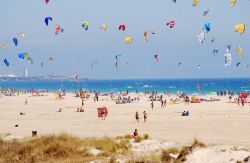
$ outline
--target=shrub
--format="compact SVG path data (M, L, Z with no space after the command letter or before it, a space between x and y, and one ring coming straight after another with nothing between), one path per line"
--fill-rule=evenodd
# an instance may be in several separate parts
M144 134L143 136L144 140L145 140L149 139L149 135L148 134Z

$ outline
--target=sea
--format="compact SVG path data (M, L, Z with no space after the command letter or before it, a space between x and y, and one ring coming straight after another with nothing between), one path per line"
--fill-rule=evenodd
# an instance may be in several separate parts
M250 78L235 78L213 79L148 79L110 80L82 80L78 81L66 79L64 80L37 79L13 78L0 78L0 89L4 89L9 88L23 90L38 90L45 89L51 92L60 90L64 90L68 92L73 92L80 89L100 91L100 92L107 93L115 92L115 93L127 91L131 93L149 91L156 91L160 93L167 92L171 93L184 92L194 94L194 93L203 94L208 94L226 90L228 91L241 92L250 92Z

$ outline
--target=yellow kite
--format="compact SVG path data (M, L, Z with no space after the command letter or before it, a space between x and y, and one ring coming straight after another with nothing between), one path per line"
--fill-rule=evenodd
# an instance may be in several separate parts
M239 24L234 27L235 31L236 32L240 32L240 36L241 35L245 32L245 25L243 24Z
M239 45L236 49L237 54L242 58L244 56L244 52Z
M234 6L237 2L237 0L231 0L230 4L232 8L233 6L234 8Z
M8 45L5 44L1 45L2 50L3 49L6 49L8 47L6 46Z
M132 37L125 37L125 43L127 44L131 44L132 42Z
M101 27L104 31L105 30L107 29L107 24L102 24Z
M193 6L196 6L199 2L199 0L193 0Z

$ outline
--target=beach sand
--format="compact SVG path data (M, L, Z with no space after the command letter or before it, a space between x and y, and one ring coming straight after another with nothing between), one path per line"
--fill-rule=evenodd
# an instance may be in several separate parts
M250 121L250 108L248 104L244 108L240 108L235 104L226 103L228 97L220 97L221 101L215 102L203 102L199 104L191 104L185 107L184 103L168 105L165 109L160 107L160 102L156 102L153 112L150 107L150 102L146 96L140 95L142 102L138 103L122 104L116 104L107 97L99 97L104 100L95 103L92 98L86 101L84 106L85 112L76 112L77 108L81 106L81 99L75 98L73 94L67 94L63 100L55 100L54 93L48 93L47 96L42 96L32 97L29 95L24 95L9 97L4 97L0 98L0 134L9 134L18 137L30 137L32 131L37 131L39 135L65 133L83 137L89 137L118 136L133 133L134 129L138 129L139 134L148 133L151 138L180 144L184 145L192 142L194 138L198 138L208 145L233 145L250 147L250 131L249 127ZM106 120L102 120L97 117L97 107L106 105L109 109L109 114ZM189 110L191 116L182 118L181 114L184 110ZM140 123L135 122L135 113L137 110L140 115ZM148 112L148 119L146 123L143 122L143 111ZM208 99L213 96L203 96L202 98ZM28 105L24 105L26 97L28 100ZM62 108L62 112L57 112L58 108ZM20 112L26 113L24 116L19 115ZM18 127L14 127L17 123Z

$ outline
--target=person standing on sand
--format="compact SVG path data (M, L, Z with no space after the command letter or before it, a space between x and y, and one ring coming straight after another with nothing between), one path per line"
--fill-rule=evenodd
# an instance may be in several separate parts
M167 104L167 100L165 98L164 103L164 108L165 108Z
M148 121L147 120L147 115L146 111L143 112L144 118L144 122Z
M98 93L97 92L93 93L95 94L94 101L97 102L99 101Z
M82 98L82 108L84 105L84 98Z
M241 108L244 108L244 98L241 98Z
M136 138L138 137L138 132L136 128L133 134L133 137Z
M232 96L230 94L229 99L229 103L233 102L232 101Z
M154 103L152 99L151 104L151 108L153 111L154 105Z
M135 117L136 120L139 124L139 114L140 113L136 112Z
M28 101L26 97L25 104L26 105L28 105Z
M102 120L105 120L106 116L106 110L104 109L102 109Z
M164 102L162 98L161 100L161 108L165 107L164 106Z
M186 95L185 98L185 105L189 105L190 99L188 98L190 97Z

